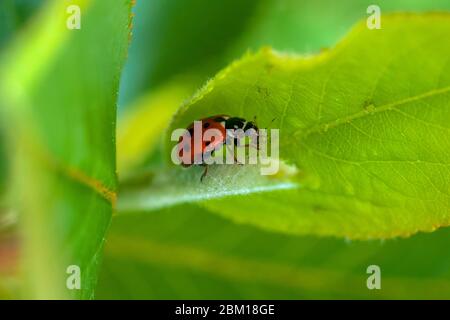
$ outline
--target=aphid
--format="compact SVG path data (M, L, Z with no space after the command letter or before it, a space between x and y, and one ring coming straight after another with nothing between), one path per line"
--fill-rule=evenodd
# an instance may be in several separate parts
M202 128L201 137L203 137L204 132L209 129L217 129L220 133L220 137L215 139L210 139L213 141L204 141L202 138L200 150L195 150L194 145L194 123L188 126L187 129L190 135L190 140L183 136L180 138L179 142L183 142L183 144L179 143L178 155L181 161L181 165L184 167L188 167L194 164L196 159L202 159L209 151L214 150L209 154L213 155L215 150L224 145L231 145L233 139L234 141L234 145L238 146L238 139L233 130L241 129L245 132L250 129L253 129L257 136L258 128L254 121L248 121L242 118L225 115L216 115L214 116L199 120L202 124ZM187 163L182 161L184 152L190 152L190 162ZM208 165L203 162L199 165L205 166L205 169L201 177L201 182L206 175L207 175ZM256 147L258 150L258 142ZM192 153L191 148L194 149ZM235 161L237 162L236 156Z

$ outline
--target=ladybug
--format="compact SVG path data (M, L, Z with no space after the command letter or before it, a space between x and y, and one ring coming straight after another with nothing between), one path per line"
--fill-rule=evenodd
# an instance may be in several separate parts
M257 136L258 128L254 121L248 121L242 118L236 117L232 117L228 115L216 115L210 117L204 118L200 120L202 129L201 136L202 137L206 130L215 129L220 133L219 138L213 136L211 141L201 141L200 150L190 150L195 149L194 144L194 123L190 124L187 128L190 136L184 135L179 138L178 151L179 158L183 167L189 167L195 164L195 160L202 162L198 165L204 166L205 168L200 180L203 181L203 178L207 175L208 165L202 161L203 157L209 155L213 155L215 150L224 145L228 146L231 145L231 140L234 140L234 145L238 146L238 138L232 130L236 130L241 129L245 132L250 129L253 129ZM190 162L183 162L183 158L184 152L190 152ZM258 139L256 147L258 150ZM238 163L235 155L235 161Z

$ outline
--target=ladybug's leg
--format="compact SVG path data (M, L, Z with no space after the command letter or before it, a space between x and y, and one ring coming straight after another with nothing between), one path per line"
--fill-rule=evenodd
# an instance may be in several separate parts
M243 165L240 161L239 162L235 153L234 156L234 161L239 165Z
M257 152L258 151L260 150L259 145L259 140L256 145L251 143L249 143L243 146L246 147L252 147L256 148Z
M236 154L237 153L233 151L235 150L230 149L233 148L229 145L227 145L227 150L228 148L229 152L233 152L234 160L234 162L240 165L244 165L242 163L238 161Z
M253 145L252 143L252 145L254 148L255 146L257 151L261 150L260 149L260 136L258 131L256 134L256 147L254 143ZM253 143L253 140L252 141Z
M208 169L208 165L204 164L204 166L205 168L203 173L200 179L201 183L202 182L204 177L207 175Z
M255 146L257 151L260 151L260 138L259 131L256 136L256 146L254 145L252 146Z

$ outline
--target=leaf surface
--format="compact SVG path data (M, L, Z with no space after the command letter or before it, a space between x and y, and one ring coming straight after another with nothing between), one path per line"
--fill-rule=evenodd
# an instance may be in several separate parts
M200 192L196 199L209 209L239 222L248 223L272 230L295 234L332 235L353 238L384 238L409 235L418 231L430 231L450 223L449 206L449 111L450 78L448 61L450 46L445 40L450 30L450 15L443 14L399 14L383 16L383 29L370 31L364 22L360 23L333 49L316 56L305 57L281 54L269 49L247 55L222 71L178 111L169 130L186 127L194 120L217 114L229 114L251 119L257 115L259 128L280 128L280 159L297 168L298 173L289 179L299 187L292 189L248 194L245 179L240 186L233 186L235 193L229 197L205 201ZM139 210L146 209L146 205L136 200L133 207ZM229 181L229 177L219 175L210 179ZM193 179L190 190L197 190L199 182ZM150 184L148 195L152 193Z
M116 198L115 133L116 102L121 68L125 57L129 39L130 13L130 0L107 2L101 0L79 1L70 2L81 9L81 30L69 30L66 26L68 4L61 1L51 1L47 3L31 27L17 39L5 53L1 62L2 120L6 119L4 125L11 154L14 208L19 214L23 239L22 243L23 271L27 281L22 293L26 298L92 298L96 281L97 266L100 260L105 233L109 225ZM71 290L66 286L67 268L71 265L79 266L81 273L81 290Z

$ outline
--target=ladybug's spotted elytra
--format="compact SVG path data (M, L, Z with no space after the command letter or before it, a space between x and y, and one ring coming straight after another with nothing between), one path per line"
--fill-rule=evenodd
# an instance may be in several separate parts
M217 115L199 120L201 123L201 129L202 131L200 137L209 129L216 129L219 133L218 137L212 137L211 141L205 141L201 138L200 149L195 151L194 136L194 123L193 123L187 127L190 137L182 136L180 138L178 148L178 154L182 167L188 167L194 164L197 159L200 164L205 167L205 169L201 177L201 182L206 175L208 169L208 165L200 160L209 153L212 155L214 151L223 145L227 145L231 144L231 140L234 140L234 145L238 146L238 137L232 134L233 130L241 129L245 132L250 129L253 129L257 136L258 128L254 121L248 121L242 118L225 115ZM183 161L184 152L190 152L189 161ZM258 150L258 141L256 147ZM234 161L237 162L236 156Z

